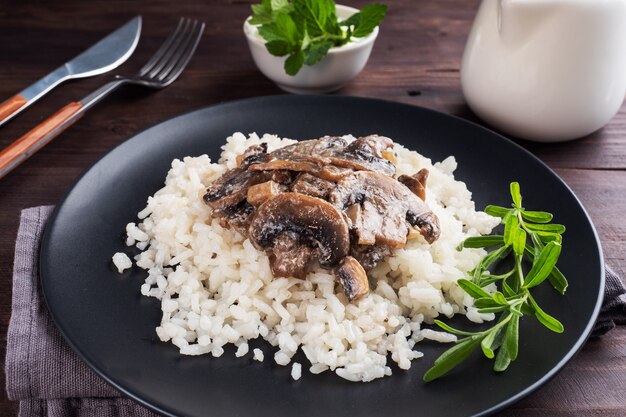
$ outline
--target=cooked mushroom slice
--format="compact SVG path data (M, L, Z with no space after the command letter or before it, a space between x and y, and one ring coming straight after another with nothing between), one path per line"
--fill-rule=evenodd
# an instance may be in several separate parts
M339 209L350 211L349 207L356 204L360 204L360 219L350 225L358 237L357 244L362 245L384 244L393 248L402 247L406 244L409 226L417 226L426 240L431 243L439 237L439 224L438 219L424 202L418 198L405 186L389 176L377 172L367 171L358 171L338 182L337 187L329 194L329 201Z
M271 160L273 161L258 164L254 164L250 166L250 170L257 171L287 170L291 171L304 172L317 172L321 170L321 166L314 162L309 161L305 160Z
M321 157L328 156L336 151L341 151L347 145L347 141L341 137L331 136L324 136L323 138L301 141L294 144L278 149L271 153L274 158L283 160L287 159L291 160L300 156L309 157Z
M245 152L237 156L236 159L237 165L247 165L255 163L259 163L268 161L271 158L269 154L267 154L267 143L260 143L262 144L249 146L245 151Z
M426 184L428 177L429 173L428 169L424 168L412 176L404 175L399 176L398 180L406 186L416 195L423 201L425 201Z
M224 201L235 196L231 196L220 201L221 204L213 208L212 215L216 218L220 220L220 224L224 227L229 226L245 236L247 232L255 208L244 199L238 203L229 205Z
M300 173L291 186L291 191L316 197L326 199L331 190L335 187L335 184L305 172L306 173Z
M321 199L293 192L286 192L278 195L268 200L259 207L249 227L249 235L251 242L261 249L271 249L275 244L276 239L283 233L293 233L299 236L300 240L315 248L319 255L319 264L324 267L334 267L348 254L349 246L349 235L348 228L340 212L331 204Z
M269 180L270 174L265 172L249 171L247 165L243 164L228 171L210 185L207 189L203 198L204 202L213 209L212 215L231 225L239 231L247 228L253 208L246 200L249 187Z
M328 181L335 182L339 181L353 172L353 169L344 167L340 167L329 164L323 167L320 171L315 174L322 179Z
M361 298L369 293L369 285L366 273L364 269L361 265L355 258L349 256L344 258L340 266L336 268L334 272L336 277L343 287L346 296L351 301Z
M258 206L267 200L279 194L280 192L285 191L286 187L282 186L278 183L271 180L262 183L250 186L247 191L247 195L246 200L254 206Z
M390 247L385 245L375 245L371 246L357 245L352 245L350 252L350 255L356 259L366 271L373 269L377 264L387 256L391 255L392 251Z
M389 150L393 149L393 141L386 137L375 135L363 137L357 139L345 147L341 152L333 154L331 161L334 165L350 168L357 170L368 170L380 172L391 176L395 176L395 166L390 160Z
M360 137L345 147L344 152L361 156L364 159L368 159L368 157L373 156L379 158L383 158L384 152L393 148L394 142L388 137L376 135L370 135L368 136Z
M300 239L298 234L291 232L286 232L279 235L274 242L273 252L270 257L272 272L275 277L289 277L304 278L306 274L306 268L308 263L314 255L316 250Z
M288 185L292 183L294 179L297 174L298 173L286 170L276 170L271 172L271 180L272 180L282 185Z
M262 172L248 170L248 166L242 165L227 171L221 177L216 180L207 188L206 193L203 198L206 203L213 207L216 202L224 197L239 193L245 197L249 186L266 181L270 175Z
M428 243L432 243L440 237L440 226L438 217L431 211L426 212L419 214L414 211L407 211L407 220L412 226L417 227L420 233Z

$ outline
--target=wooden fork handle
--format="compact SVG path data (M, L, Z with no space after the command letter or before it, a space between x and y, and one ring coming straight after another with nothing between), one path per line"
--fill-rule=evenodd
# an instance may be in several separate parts
M52 116L37 126L6 148L0 152L0 179L52 140L81 117L83 113L79 111L84 107L80 102L72 102L61 109Z
M18 94L3 102L0 106L0 123L12 115L25 105L27 101L24 97Z

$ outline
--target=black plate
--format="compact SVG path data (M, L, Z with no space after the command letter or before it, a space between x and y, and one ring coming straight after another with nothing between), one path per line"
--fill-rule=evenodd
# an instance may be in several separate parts
M186 416L360 416L457 416L484 415L506 407L538 388L556 373L582 347L598 314L604 284L602 255L597 235L590 219L574 194L548 167L516 144L486 129L451 116L416 107L361 98L280 96L252 99L213 106L174 118L140 133L105 155L76 182L54 213L44 236L41 255L41 278L44 295L55 322L71 346L97 373L129 396L164 414ZM394 369L394 376L365 384L347 382L331 373L315 376L303 370L303 378L295 383L290 378L290 368L273 364L273 349L265 342L255 343L265 351L265 363L235 357L232 347L220 358L180 356L173 345L159 342L153 329L160 323L159 302L139 295L144 273L136 267L122 275L113 272L111 257L114 252L128 250L121 240L125 226L145 206L146 198L160 188L173 158L207 153L215 160L226 137L235 131L266 133L299 139L313 138L328 134L383 134L437 161L454 154L460 164L455 176L467 183L479 208L489 203L509 205L508 183L519 180L526 207L547 210L568 227L560 265L571 284L565 298L549 288L540 288L538 298L547 311L562 320L566 330L560 335L549 332L533 319L522 319L519 358L504 375L492 372L490 362L477 355L447 377L425 385L420 378L445 346L424 343L417 346L426 356L413 362L410 372Z

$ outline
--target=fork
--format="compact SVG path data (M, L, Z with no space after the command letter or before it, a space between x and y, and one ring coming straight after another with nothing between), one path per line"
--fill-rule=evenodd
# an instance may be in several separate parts
M161 89L173 83L182 73L195 51L205 27L205 23L181 17L176 27L153 56L148 61L134 76L128 77L117 75L109 82L77 102L71 102L9 146L0 153L0 178L3 177L69 127L83 116L85 112L123 85L130 84L139 85L155 89Z

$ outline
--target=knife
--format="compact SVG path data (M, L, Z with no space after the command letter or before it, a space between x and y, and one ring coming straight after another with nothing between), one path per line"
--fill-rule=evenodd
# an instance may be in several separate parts
M127 60L132 54L138 43L141 31L142 20L140 15L133 19L77 56L0 105L0 126L25 109L62 82L72 79L88 77L104 73L117 67Z

